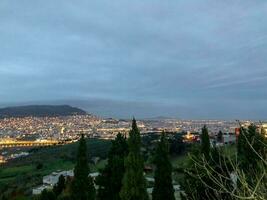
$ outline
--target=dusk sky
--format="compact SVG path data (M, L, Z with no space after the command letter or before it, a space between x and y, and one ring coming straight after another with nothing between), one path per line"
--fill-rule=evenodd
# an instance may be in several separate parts
M127 118L134 115L138 118L161 116L174 117L186 119L267 119L267 0L121 0L72 0L0 0L0 106L35 104L69 104L83 108L92 113L104 116Z

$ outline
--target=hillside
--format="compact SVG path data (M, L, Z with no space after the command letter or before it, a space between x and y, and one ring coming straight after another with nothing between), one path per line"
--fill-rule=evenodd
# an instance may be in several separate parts
M8 107L0 109L0 118L20 117L27 117L31 116L38 117L51 117L58 116L79 115L84 115L87 113L86 112L78 108L73 107L66 105L30 105L28 106Z
M74 168L76 161L76 156L78 147L78 143L73 143L62 146L35 148L31 149L30 152L31 153L28 157L20 158L13 160L6 164L0 167L0 195L2 191L7 191L15 188L12 187L15 185L17 190L22 191L30 197L32 188L42 183L42 177L51 173L58 170L69 170ZM87 139L88 156L90 163L90 168L92 172L99 171L99 169L104 167L106 157L107 157L109 149L111 145L111 141L98 139ZM93 164L91 157L100 157L101 161L97 165Z

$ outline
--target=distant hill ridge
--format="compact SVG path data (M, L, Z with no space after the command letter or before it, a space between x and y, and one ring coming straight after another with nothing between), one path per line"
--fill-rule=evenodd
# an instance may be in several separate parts
M27 117L31 116L36 117L51 117L60 116L79 115L83 115L87 114L85 111L75 107L72 107L68 105L31 105L27 106L24 106L8 107L0 109L0 118L22 117Z

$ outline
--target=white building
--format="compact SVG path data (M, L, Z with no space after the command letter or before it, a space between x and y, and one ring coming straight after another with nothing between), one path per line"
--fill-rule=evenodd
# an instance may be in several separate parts
M57 183L60 176L63 175L65 177L73 177L74 175L74 174L73 170L70 170L68 171L54 172L51 174L43 177L43 184L44 184L48 185L53 186Z
M51 174L43 177L43 185L37 187L32 190L32 194L34 195L38 195L42 193L43 190L47 189L49 190L53 188L58 182L60 176L62 175L66 178L67 177L73 177L74 175L74 171L72 170L68 170L70 171L62 171L54 172ZM98 175L99 177L99 173L90 173L89 176L91 176L94 180Z
M48 190L52 189L52 187L51 186L43 185L41 186L40 186L36 188L33 189L32 192L33 195L40 195L41 194L43 190L47 189Z

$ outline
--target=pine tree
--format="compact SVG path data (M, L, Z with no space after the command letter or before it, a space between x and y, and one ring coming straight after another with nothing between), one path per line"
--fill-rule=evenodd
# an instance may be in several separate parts
M60 175L58 181L58 183L53 187L53 191L56 196L57 197L62 193L65 188L65 179L63 175Z
M204 156L206 160L209 160L210 154L210 141L207 126L206 128L206 124L202 129L201 140L201 152Z
M83 134L79 142L79 144L77 158L77 162L74 171L74 179L71 185L71 195L73 200L94 200L95 198L95 191L94 184L92 179L89 175L90 170L89 168L87 154L87 149L86 142Z
M97 178L96 183L99 187L97 196L97 200L120 200L119 192L120 192L122 185L122 180L124 175L125 169L124 164L124 160L128 153L128 148L125 136L119 133L114 141L112 141L112 146L109 152L108 159L108 163L104 169L102 170L101 175Z
M174 194L174 190L172 182L172 165L169 159L169 147L168 143L166 139L165 133L163 133L161 137L161 139L158 145L156 150L155 163L156 167L155 174L155 181L154 188L152 194L152 199L155 200L161 200L166 199L171 200L175 200Z
M128 145L129 149L129 153L125 161L125 174L123 180L123 185L120 194L122 200L148 200L148 196L146 188L146 181L144 175L143 176L144 162L141 153L140 148L141 150L141 140L140 133L137 126L136 121L137 120L133 119L132 126L132 128L129 134Z

